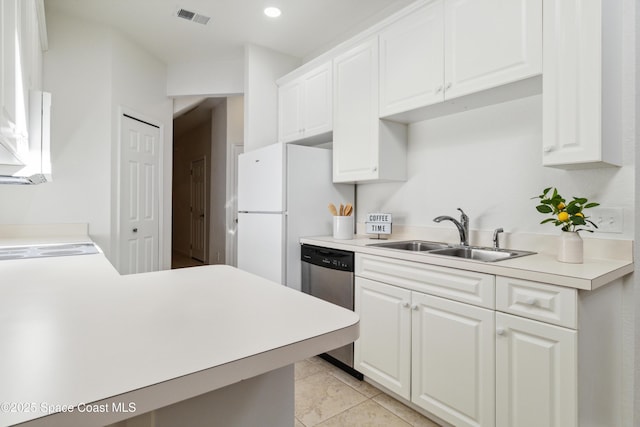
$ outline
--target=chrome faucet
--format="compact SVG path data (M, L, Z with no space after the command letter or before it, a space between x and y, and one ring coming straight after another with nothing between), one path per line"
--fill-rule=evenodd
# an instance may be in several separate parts
M499 233L500 233L504 232L503 228L498 228L494 230L493 235L493 248L495 249L499 249Z
M433 219L438 223L444 220L450 221L454 223L458 229L460 237L460 245L465 246L469 246L469 219L468 217L461 208L457 208L461 213L460 221L457 220L449 216L439 216Z

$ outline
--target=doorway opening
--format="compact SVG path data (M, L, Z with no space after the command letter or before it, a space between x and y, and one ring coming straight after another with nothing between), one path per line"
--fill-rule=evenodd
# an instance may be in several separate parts
M243 144L243 107L242 96L227 97L192 97L176 98L174 102L172 192L172 269L210 264L232 264L236 254L229 254L230 248L235 252L235 220L234 203L236 191L234 187L234 164L228 160L238 150L233 147Z

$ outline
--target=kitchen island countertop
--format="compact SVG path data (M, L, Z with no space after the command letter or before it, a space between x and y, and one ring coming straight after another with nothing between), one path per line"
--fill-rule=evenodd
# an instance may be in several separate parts
M66 257L0 261L0 352L2 356L0 367L0 425L53 426L104 425L173 404L292 364L297 361L354 341L358 334L358 317L352 312L229 266L206 266L124 276L120 276L102 254ZM135 407L135 414L100 412L100 408L126 408L132 401ZM79 412L79 405L94 405L95 413Z

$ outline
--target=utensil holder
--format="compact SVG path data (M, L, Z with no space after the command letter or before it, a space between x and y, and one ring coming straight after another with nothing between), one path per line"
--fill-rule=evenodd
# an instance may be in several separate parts
M333 235L334 239L339 239L346 240L353 239L354 233L354 225L353 216L333 216Z

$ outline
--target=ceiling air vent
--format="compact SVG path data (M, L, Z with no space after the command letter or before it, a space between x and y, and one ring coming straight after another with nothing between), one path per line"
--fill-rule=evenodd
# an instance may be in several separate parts
M186 19L186 20L205 25L210 21L210 17L199 14L195 12L180 8L176 11L176 16L180 18Z

